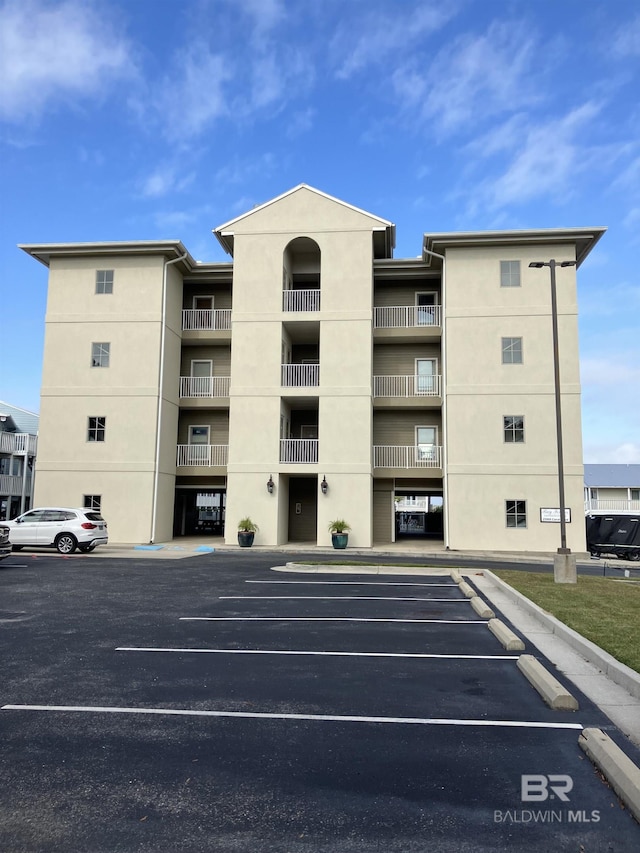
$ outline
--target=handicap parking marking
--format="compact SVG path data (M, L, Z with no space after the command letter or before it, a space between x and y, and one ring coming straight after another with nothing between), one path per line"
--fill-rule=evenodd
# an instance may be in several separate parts
M360 652L348 651L271 650L265 649L231 649L159 647L124 647L116 647L115 651L122 652L178 653L182 654L199 653L242 655L253 655L332 656L372 658L430 659L461 660L518 661L520 655L478 655L423 653Z
M138 715L194 716L226 718L277 720L333 722L340 723L366 723L400 725L512 728L583 730L584 726L580 723L527 721L473 719L401 717L365 716L318 714L232 711L212 709L145 708L141 707L42 705L25 704L7 704L0 708L4 711L31 711L67 713L125 714Z

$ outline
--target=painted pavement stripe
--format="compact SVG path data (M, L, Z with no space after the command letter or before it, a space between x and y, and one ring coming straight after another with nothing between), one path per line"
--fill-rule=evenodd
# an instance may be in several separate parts
M342 581L323 581L283 580L245 580L245 583L262 584L271 584L332 585L338 585L342 586L353 585L360 586L364 585L373 586L406 586L429 587L454 587L458 585L453 582L445 583L392 582Z
M219 600L237 600L280 601L284 600L325 601L331 600L340 601L392 601L415 602L428 602L453 603L468 602L468 599L463 597L455 599L441 598L393 597L369 596L219 596Z
M513 728L565 729L583 730L582 723L572 723L474 719L414 718L308 714L227 711L221 710L193 710L189 709L122 707L8 704L3 706L0 710L11 711L69 712L142 715L193 716L228 718L276 720L370 723L416 725Z
M487 620L468 620L464 619L458 620L424 619L380 618L336 617L292 617L282 616L280 617L179 617L179 621L234 621L238 622L253 621L266 621L289 622L295 621L304 622L350 622L383 623L406 623L461 624L487 625Z
M116 651L134 652L171 653L200 653L223 654L272 655L329 656L392 658L466 660L507 660L517 662L520 655L470 655L423 653L397 653L375 652L282 650L245 649L178 648L167 647L116 647Z

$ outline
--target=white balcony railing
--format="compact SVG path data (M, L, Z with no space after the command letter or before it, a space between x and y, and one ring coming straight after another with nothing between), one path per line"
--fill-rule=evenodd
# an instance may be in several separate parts
M223 467L227 465L228 455L228 445L191 444L193 445L177 445L177 467Z
M228 397L230 389L230 377L217 377L209 376L207 377L180 377L180 397L183 398L189 397L194 398L211 398Z
M375 468L403 468L407 469L420 468L442 468L442 447L434 445L404 446L387 446L375 445L373 449L374 460L373 464Z
M319 364L283 364L281 367L281 382L282 386L293 387L310 387L319 385Z
M185 331L225 331L231 329L231 309L184 309L182 312L182 329Z
M596 499L585 500L585 513L597 511L616 512L640 512L640 500L620 499L608 499L604 500Z
M404 497L404 498L395 500L395 511L418 511L427 512L429 507L429 497L412 497L414 498Z
M0 474L0 495L9 496L22 496L23 480L22 476L19 476ZM31 478L28 476L26 483L26 493L30 495L31 485Z
M24 433L12 433L11 432L0 432L0 452L16 455L36 455L37 447L37 436Z
M374 328L404 328L441 326L441 305L433 306L391 306L374 308Z
M441 392L441 375L402 375L400 376L373 376L373 393L375 397L397 398L423 396L439 396Z
M283 311L291 312L320 311L320 289L308 289L306 290L298 289L296 290L287 290L283 291Z
M280 462L285 463L317 463L318 459L318 439L280 439Z

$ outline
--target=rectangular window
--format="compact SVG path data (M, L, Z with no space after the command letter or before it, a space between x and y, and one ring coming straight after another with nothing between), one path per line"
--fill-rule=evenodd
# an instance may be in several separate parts
M91 367L109 367L110 349L110 343L100 342L102 343L92 343L91 360Z
M631 494L631 500L634 501L640 501L640 489L632 489L630 490Z
M521 287L520 270L520 261L500 261L500 287Z
M523 364L523 345L521 337L502 337L502 364Z
M508 500L505 502L506 512L506 524L507 528L527 528L526 505L526 501L520 500Z
M91 442L101 442L105 441L106 421L106 417L102 416L90 417L88 419L88 429L87 440Z
M96 273L96 294L110 294L113 292L114 270L98 270Z
M504 441L508 443L519 443L524 442L524 416L503 416Z
M83 507L94 510L101 510L101 495L90 494L92 495L83 495Z

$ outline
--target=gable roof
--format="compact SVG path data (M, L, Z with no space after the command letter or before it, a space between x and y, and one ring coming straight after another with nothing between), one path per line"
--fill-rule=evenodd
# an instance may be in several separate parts
M377 222L379 226L372 229L384 236L384 244L379 237L377 250L384 252L383 257L391 257L395 242L395 225L391 222L352 205L304 183L301 183L274 198L256 206L250 210L213 229L213 232L223 247L229 254L233 256L234 234L234 228L240 222L298 192L303 191L309 192Z
M0 416L5 416L13 421L18 432L34 435L38 434L39 424L39 416L35 413L13 406L3 401L0 401Z
M584 464L584 479L586 487L619 488L640 488L640 464Z

